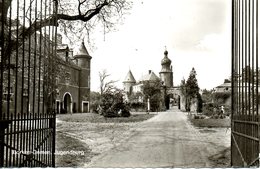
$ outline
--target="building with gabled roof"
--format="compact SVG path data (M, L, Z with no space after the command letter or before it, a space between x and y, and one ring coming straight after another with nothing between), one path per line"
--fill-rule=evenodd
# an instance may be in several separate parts
M60 70L60 74L57 79L57 90L58 94L56 100L56 109L57 113L62 113L89 112L90 107L90 76L91 60L92 58L87 50L83 40L79 45L72 50L65 44L58 44L57 48L58 66Z
M133 93L142 92L142 87L144 82L148 82L150 83L160 81L160 79L153 71L149 70L148 72L149 73L144 75L137 81L136 81L131 71L130 69L126 76L125 80L123 82L124 87L124 91L129 94Z
M150 71L149 69L148 74L143 75L140 79L139 82L143 82L147 81L151 82L160 80L160 79L151 69Z
M125 93L126 91L126 95L125 97L128 102L129 98L129 96L135 93L142 93L143 91L143 87L144 83L162 82L161 83L161 87L164 92L165 98L164 102L165 104L166 109L169 109L170 105L170 100L172 100L172 103L176 105L176 104L180 105L180 91L178 86L173 86L173 77L172 64L171 66L172 61L168 58L168 52L166 49L164 52L164 58L161 60L161 64L162 68L158 76L151 70L148 71L148 74L143 75L138 81L136 81L130 69L123 83L124 89ZM138 100L145 101L141 98L139 98Z

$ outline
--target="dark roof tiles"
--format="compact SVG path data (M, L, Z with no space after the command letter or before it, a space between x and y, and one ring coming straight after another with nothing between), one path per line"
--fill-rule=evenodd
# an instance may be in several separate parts
M130 69L129 72L128 72L124 81L124 83L136 83L136 81Z

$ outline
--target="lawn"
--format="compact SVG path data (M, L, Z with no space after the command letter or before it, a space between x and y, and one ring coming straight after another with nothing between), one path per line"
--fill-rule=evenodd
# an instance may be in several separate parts
M191 122L194 126L199 127L230 127L230 119L226 119L228 118L224 119L190 119Z
M57 115L57 126L56 151L67 152L84 152L84 155L80 153L76 154L56 155L56 167L83 167L99 154L100 154L113 148L117 145L123 143L125 139L129 138L132 134L135 129L133 128L141 122L151 118L155 116L155 114L138 113L134 113L128 118L123 117L111 118L105 118L97 114L91 113L78 113L74 114L61 114Z
M56 154L55 159L56 163L56 167L65 167L63 166L70 167L75 167L84 165L85 162L89 162L91 159L95 154L91 152L91 149L85 144L74 138L70 137L65 134L61 132L57 132L56 139Z
M201 137L206 138L207 141L212 143L212 147L218 147L215 149L219 149L219 151L210 156L209 158L210 162L211 160L212 166L226 167L230 167L230 138L231 140L230 131L230 125L231 121L229 118L219 119L206 118L204 119L194 119L194 116L188 115L189 120L193 126L197 127L200 132Z
M194 126L199 127L207 127L211 128L214 127L218 128L219 127L230 127L231 122L230 118L218 119L209 118L201 119L196 119L195 120L194 115L192 115L188 114L188 118L189 120Z
M209 157L210 160L216 164L215 166L226 168L230 167L231 155L230 147L226 148L221 151L220 152Z
M133 114L129 117L122 117L106 118L98 114L92 113L78 113L74 114L61 114L57 115L57 118L62 121L69 122L80 122L99 123L126 123L139 122L144 121L153 117L154 115L155 114L137 113L131 113Z

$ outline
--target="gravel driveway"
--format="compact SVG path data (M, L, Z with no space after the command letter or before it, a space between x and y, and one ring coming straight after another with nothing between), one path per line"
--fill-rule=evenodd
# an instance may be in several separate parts
M104 150L89 163L85 164L85 167L221 167L223 166L218 166L209 159L211 156L229 147L230 145L230 131L225 128L216 129L212 128L206 130L193 127L189 122L185 113L181 112L174 108L173 110L165 112L161 112L156 116L144 122L137 124L131 124L126 127L123 123L121 130L114 130L113 137L114 141L110 142L108 140L102 144L98 145ZM104 131L104 135L112 135L108 131ZM88 144L87 138L82 138ZM118 125L114 128L118 129ZM99 140L91 140L94 142Z

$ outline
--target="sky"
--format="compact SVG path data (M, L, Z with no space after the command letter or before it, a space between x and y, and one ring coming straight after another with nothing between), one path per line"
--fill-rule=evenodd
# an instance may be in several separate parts
M91 66L91 91L98 91L99 81L98 71L99 72L105 69L111 75L108 80L119 80L116 84L119 88L123 87L122 83L124 80L128 71L131 70L136 80L140 79L142 75L147 74L149 69L153 71L159 76L161 68L161 61L164 56L165 46L169 52L168 57L172 60L174 85L178 86L183 78L187 79L193 66L197 73L198 86L202 89L211 89L223 83L225 79L230 77L231 67L231 0L137 0L133 0L133 7L125 17L122 24L116 26L117 31L107 33L104 38L103 32L95 32L95 49L88 51L92 57Z

